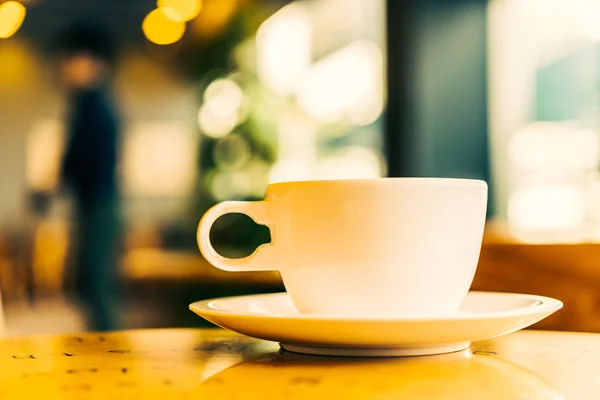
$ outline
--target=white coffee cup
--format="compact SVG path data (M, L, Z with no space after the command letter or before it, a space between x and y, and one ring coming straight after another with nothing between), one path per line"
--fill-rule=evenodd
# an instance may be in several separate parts
M345 317L408 318L423 318L444 316L457 311L470 288L478 262L486 214L487 186L483 181L463 179L427 178L383 178L378 179L288 182L272 184L267 187L265 200L254 202L226 201L216 205L204 215L199 225L197 237L200 249L206 260L218 268L228 271L252 271L279 270L287 291L300 313ZM259 247L251 256L237 259L226 258L218 254L211 244L209 236L211 227L218 218L227 213L241 213L270 228L272 241Z

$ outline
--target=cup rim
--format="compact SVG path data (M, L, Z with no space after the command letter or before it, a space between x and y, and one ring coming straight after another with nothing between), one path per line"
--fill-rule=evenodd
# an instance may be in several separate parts
M340 184L345 185L374 185L391 184L396 185L445 186L472 187L488 188L486 181L478 179L462 178L414 177L384 177L382 178L346 179L334 179L314 180L294 181L278 182L269 184L267 188L277 188L289 186L303 186L334 185Z

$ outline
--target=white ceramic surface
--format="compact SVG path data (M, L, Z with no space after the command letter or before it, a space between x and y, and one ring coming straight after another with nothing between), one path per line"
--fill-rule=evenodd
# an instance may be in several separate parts
M477 266L485 220L488 187L484 181L459 179L415 178L385 178L383 179L293 182L272 184L268 187L265 200L257 202L221 202L205 214L198 228L198 241L201 252L210 263L224 271L279 270L288 293L299 311L307 314L322 313L351 316L375 314L381 317L428 317L449 315L457 310L469 289ZM260 247L249 257L238 259L224 258L215 251L210 242L209 233L214 221L226 213L243 213L271 229L272 242Z
M352 318L335 316L300 314L294 306L289 296L285 293L243 296L202 301L190 305L190 309L207 320L227 329L256 338L279 342L283 348L292 351L311 354L362 356L406 356L435 354L463 350L469 346L470 342L488 339L517 331L538 322L562 307L562 302L546 297L518 294L483 292L469 292L459 311L452 315L441 318L399 319L382 319L375 317Z

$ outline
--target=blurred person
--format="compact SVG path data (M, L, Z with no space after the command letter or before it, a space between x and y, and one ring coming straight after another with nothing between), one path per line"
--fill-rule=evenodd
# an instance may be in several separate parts
M114 330L119 328L118 310L120 305L119 288L119 262L121 226L120 199L117 176L117 168L120 138L120 123L118 113L110 91L111 78L116 57L115 45L109 32L101 25L91 22L83 22L68 26L60 35L57 42L58 68L58 77L66 93L68 103L66 151L63 160L61 174L62 185L72 196L75 223L73 255L76 293L86 309L89 329L99 331Z

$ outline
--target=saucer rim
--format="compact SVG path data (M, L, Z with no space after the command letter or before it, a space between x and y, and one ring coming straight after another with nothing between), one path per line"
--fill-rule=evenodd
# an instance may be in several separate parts
M545 313L551 314L563 308L563 302L551 297L528 294L488 291L470 291L469 294L482 294L486 296L497 296L526 298L539 302L531 306L516 308L512 310L472 312L462 314L456 313L451 315L436 317L412 318L374 317L363 316L359 317L338 316L323 314L268 314L244 311L230 311L216 308L210 305L216 301L233 300L245 298L268 297L289 297L288 292L282 292L259 294L219 297L198 301L190 304L188 309L201 316L237 316L247 318L274 319L320 320L346 322L364 321L421 323L431 321L471 321L489 318L498 319L537 315Z

